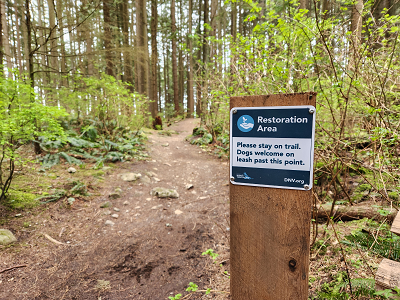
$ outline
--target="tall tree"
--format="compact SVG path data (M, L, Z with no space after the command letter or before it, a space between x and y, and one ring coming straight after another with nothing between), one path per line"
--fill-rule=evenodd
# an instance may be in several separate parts
M104 29L104 42L105 52L106 70L106 74L109 75L114 76L113 67L114 69L113 61L112 50L111 40L112 42L112 28L110 12L111 1L109 0L103 0L103 7Z
M32 38L31 31L31 23L30 4L30 0L25 0L25 9L26 19L25 23L26 25L27 37L25 42L27 46L26 50L27 52L26 57L28 58L27 69L29 76L30 82L33 89L34 87L34 80L33 59L33 52L31 49ZM40 154L40 149L35 149L35 152L39 152Z
M176 28L175 7L175 0L171 0L171 25L172 47L172 60L173 92L174 106L175 110L175 114L180 114L179 99L178 75L177 72L177 48L176 37L177 33Z
M50 61L50 65L53 73L54 73L58 74L59 70L58 61L58 54L57 47L58 49L56 34L57 30L56 25L56 12L54 2L54 0L48 0L49 17L50 29L50 33L49 35L51 48L50 49L50 55L51 53ZM57 79L54 83L55 84L59 83Z
M15 0L14 2L15 22L16 30L15 34L17 42L16 48L17 47L16 51L17 55L16 59L18 67L19 73L22 74L23 72L22 61L21 48L22 50L21 39L21 31L20 24L21 20L19 12L19 1ZM1 66L1 61L0 64ZM0 31L1 33L1 29Z
M208 56L208 52L209 50L207 42L208 32L207 26L205 25L203 27L203 64L205 65L207 64ZM204 0L204 24L207 24L209 25L209 4L208 0Z
M62 0L57 0L57 13L59 25L58 28L58 34L60 37L59 41L61 50L61 77L62 75L61 84L63 86L67 86L66 71L66 54L65 45L64 34L63 13L63 8L64 8Z
M5 2L5 0L0 0L0 13L2 17L1 16L2 28L3 32L2 37L3 40L2 43L4 51L6 63L8 69L12 69L13 67L12 62L12 58L10 46L10 42L8 29L8 25L6 15L7 17ZM8 72L8 77L12 76L12 72Z
M202 67L200 62L202 58L202 47L200 46L198 47L197 58L197 75L198 77L196 89L197 94L196 99L196 115L201 116L202 112L202 107L201 103L202 97L202 84L201 79ZM196 33L199 37L201 34L201 25L202 7L202 3L201 0L199 4L198 15L199 19L198 20L198 24L196 29Z
M237 32L237 3L232 1L231 6L231 35L234 42L236 40Z
M308 4L309 6L308 0L300 0L299 5L299 9L308 9ZM325 1L327 0L322 0Z
M191 34L192 36L192 24L193 4L193 0L189 0L188 26L188 45L189 49L187 66L188 70L187 91L187 113L188 117L193 117L194 110L193 79L193 68L194 64L192 50L193 50L192 41Z
M353 42L355 47L357 46L361 39L362 29L362 14L364 6L363 0L357 0L354 4L352 10L351 27L351 31L353 34Z
M151 100L154 100L151 104L151 114L153 118L157 116L158 110L158 93L157 78L158 64L157 41L157 27L158 21L157 4L157 0L151 0L151 16L152 14L151 23L151 46L152 50L151 61Z
M132 65L131 50L129 40L129 19L128 0L123 0L122 7L122 19L123 39L123 43L124 49L123 53L124 57L124 78L126 82L130 84L129 90L133 93L134 85Z
M218 4L217 0L211 0L211 13L210 20L211 30L210 35L216 38L216 34L217 22L216 18L217 14L217 8ZM214 57L214 56L216 53L216 47L215 43L211 43L210 53L210 57Z
M144 0L136 0L136 45L137 43L136 52L136 72L137 86L137 90L139 94L147 94L147 85L146 87L147 79L147 74L146 70L148 65L148 54L146 50L146 27L147 21L145 17L146 1Z
M37 5L39 35L38 39L35 35L35 43L38 43L41 55L40 65L39 70L42 70L42 80L38 80L38 83L42 82L42 86L39 90L40 96L43 96L43 92L46 96L48 93L49 79L50 75L47 61L48 55L47 49L46 34L47 36L46 30L46 26L42 22L46 19L43 17L44 13L44 5L43 0L37 0L38 7ZM32 57L36 52L34 49L32 55Z

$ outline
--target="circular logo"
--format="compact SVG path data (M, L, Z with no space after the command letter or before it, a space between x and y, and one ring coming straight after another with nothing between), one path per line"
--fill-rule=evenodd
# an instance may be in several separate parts
M237 122L238 129L243 132L248 132L252 130L254 126L254 121L252 117L248 115L244 115L240 117L239 118Z

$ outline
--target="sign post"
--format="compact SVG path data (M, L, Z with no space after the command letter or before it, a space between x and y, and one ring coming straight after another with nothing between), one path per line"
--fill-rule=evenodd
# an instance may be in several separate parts
M237 97L231 97L230 174L231 278L231 294L233 300L250 300L254 299L273 300L282 300L289 299L304 300L308 298L308 274L313 171L313 157L316 92L296 94Z

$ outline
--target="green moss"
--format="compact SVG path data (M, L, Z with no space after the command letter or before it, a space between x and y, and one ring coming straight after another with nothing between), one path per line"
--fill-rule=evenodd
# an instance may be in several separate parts
M366 183L362 184L357 187L357 191L363 192L366 191L370 191L372 188L373 187L369 184L364 184Z
M23 209L37 207L35 206L39 205L39 201L34 199L38 198L37 197L37 195L29 193L24 192L22 191L10 190L8 195L5 201L5 205L12 209Z
M79 175L78 176L86 177L90 176L97 177L104 176L105 174L106 173L102 170L98 170L89 169L85 170L81 170Z

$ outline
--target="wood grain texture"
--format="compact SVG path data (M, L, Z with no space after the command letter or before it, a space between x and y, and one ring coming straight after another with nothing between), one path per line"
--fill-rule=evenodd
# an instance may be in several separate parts
M380 264L376 273L375 277L376 285L381 287L388 288L400 287L400 263L398 262L387 259L383 259Z
M391 232L395 234L400 236L400 213L397 213L397 214L393 221L391 229Z
M231 231L230 235L231 249L231 295L233 300L304 300L308 298L308 278L311 211L312 191L305 191L256 187L234 185L230 184L230 221ZM294 106L301 105L316 105L316 93L310 93L261 96L231 97L230 107Z

